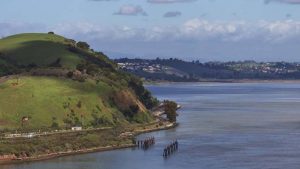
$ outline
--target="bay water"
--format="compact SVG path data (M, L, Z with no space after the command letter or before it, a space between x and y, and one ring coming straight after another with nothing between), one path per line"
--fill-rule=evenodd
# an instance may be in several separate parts
M178 118L179 126L174 129L149 133L141 135L138 139L142 139L151 136L156 137L156 145L146 151L135 148L70 156L43 161L0 166L1 169L296 169L300 168L300 83L171 83L167 84L149 85L146 87L153 92L153 94L161 100L173 100L182 105L182 109L180 109ZM179 142L179 150L167 159L163 158L162 154L164 147L177 138Z

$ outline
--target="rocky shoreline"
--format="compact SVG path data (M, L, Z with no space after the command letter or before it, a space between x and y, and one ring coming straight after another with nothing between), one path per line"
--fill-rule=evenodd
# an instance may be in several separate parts
M97 152L114 150L133 147L136 145L130 144L123 144L125 145L120 145L101 147L97 147L88 149L84 149L73 151L61 152L45 154L40 155L31 157L28 157L18 158L14 155L8 155L0 156L0 164L9 164L18 163L29 162L46 160L56 158L65 156L82 154L89 153Z

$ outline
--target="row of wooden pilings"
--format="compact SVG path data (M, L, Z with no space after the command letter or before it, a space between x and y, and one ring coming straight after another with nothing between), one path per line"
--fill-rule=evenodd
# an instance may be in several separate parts
M146 150L147 149L154 145L155 143L155 138L153 137L148 137L150 138L146 138L145 140L137 140L135 143L138 148L142 148Z
M149 137L143 140L134 140L134 144L139 148L141 148L145 150L149 149L151 147L155 144L155 138L153 137ZM176 140L172 142L164 148L163 153L163 157L167 158L168 157L172 155L172 154L178 150L178 148L179 144L177 140Z
M163 152L163 156L166 158L173 154L174 152L178 150L178 141L176 141L178 140L174 141L165 148Z

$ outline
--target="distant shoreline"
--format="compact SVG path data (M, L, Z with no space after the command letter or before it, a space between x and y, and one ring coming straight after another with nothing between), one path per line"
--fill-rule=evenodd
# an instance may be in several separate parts
M233 79L229 79L231 80L210 80L196 81L190 82L192 81L184 81L180 82L168 81L144 81L145 85L165 84L175 84L194 83L280 83L300 83L300 79L294 80L284 80L280 79L276 80L277 79L272 80L268 80L252 79L243 79L239 80Z

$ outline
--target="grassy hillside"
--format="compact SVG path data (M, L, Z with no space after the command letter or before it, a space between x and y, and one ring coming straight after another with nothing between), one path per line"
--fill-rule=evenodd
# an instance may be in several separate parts
M33 33L29 34L20 34L0 39L0 76L16 74L7 80L0 79L0 130L9 129L7 130L20 129L26 130L47 129L55 129L81 125L87 127L115 126L119 124L138 123L148 122L152 120L148 110L156 104L156 100L151 95L142 85L140 80L126 73L121 72L116 68L115 64L100 52L95 52L87 46L83 46L75 41L53 34L42 34ZM20 121L25 117L30 119L24 123Z
M69 42L64 38L60 36L53 34L44 34L32 33L30 34L24 34L12 36L5 38L0 40L0 51L3 55L2 57L7 60L18 65L28 65L33 63L42 66L46 66L55 62L59 57L61 60L61 64L67 67L74 68L81 60L78 54L70 52L71 51L66 50L66 46ZM43 56L40 56L42 52Z

